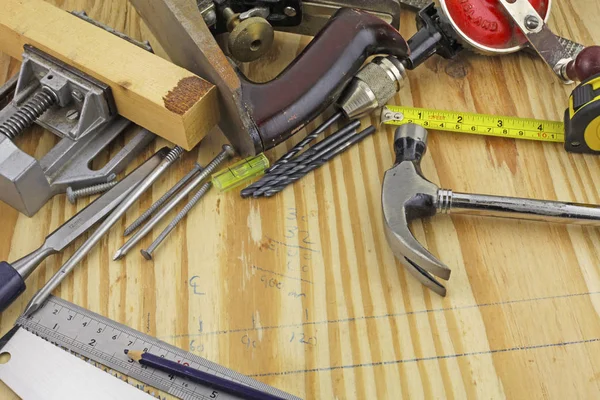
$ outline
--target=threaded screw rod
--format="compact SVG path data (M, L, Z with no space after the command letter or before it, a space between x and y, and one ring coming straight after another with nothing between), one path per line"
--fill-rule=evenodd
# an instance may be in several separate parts
M192 179L191 182L180 191L162 208L114 254L113 260L117 260L121 258L140 241L171 211L187 196L194 190L223 162L234 154L233 148L229 145L224 145L222 150L207 166L203 171Z
M270 197L283 190L288 185L297 181L312 171L320 167L336 156L342 153L357 143L374 133L377 129L373 126L371 126L359 133L351 135L344 143L332 149L328 149L324 150L313 158L309 160L305 168L290 175L276 186L268 189L264 192L266 197Z
M131 224L126 228L124 232L124 236L128 236L130 234L139 227L157 210L178 191L182 187L188 183L198 172L202 171L202 166L197 163L195 163L194 167L179 181L154 203L142 214Z
M314 145L303 153L290 161L289 161L251 185L241 191L241 197L246 198L252 196L257 197L259 196L254 193L267 185L271 185L273 181L279 180L280 176L287 175L289 171L297 167L297 165L301 163L332 143L337 142L340 138L356 129L360 126L360 120L353 120L336 132Z
M185 151L180 147L176 145L164 158L142 181L137 184L127 196L104 220L100 225L76 251L67 262L60 267L60 268L46 284L31 300L24 311L24 316L29 316L39 308L51 293L100 240L110 229L127 211L180 156Z
M72 187L68 187L66 191L66 195L68 200L71 204L75 204L77 199L81 197L88 197L95 194L102 193L109 190L113 187L119 183L116 180L115 181L104 183L82 188L77 190L73 190Z
M341 111L334 114L320 125L313 131L309 134L290 150L278 160L269 168L264 173L269 173L286 163L290 160L305 147L313 141L339 119L344 115Z
M152 254L157 247L161 244L170 233L208 191L212 186L212 182L208 182L203 185L195 195L160 234L152 243L147 249L141 250L141 254L148 260L152 260Z
M27 102L8 118L0 127L0 133L3 134L12 140L30 126L53 105L58 102L57 96L49 89L45 88L38 92Z

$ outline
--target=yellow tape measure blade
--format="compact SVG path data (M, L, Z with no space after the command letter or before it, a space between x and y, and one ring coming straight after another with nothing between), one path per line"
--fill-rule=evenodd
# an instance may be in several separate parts
M388 105L382 109L381 118L381 123L391 125L401 125L412 123L431 129L452 132L530 140L564 143L564 126L562 122L489 115L446 111Z

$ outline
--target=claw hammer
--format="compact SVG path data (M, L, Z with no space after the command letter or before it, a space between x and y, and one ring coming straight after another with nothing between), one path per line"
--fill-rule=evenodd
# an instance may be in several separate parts
M395 131L394 144L396 159L395 166L385 173L382 191L382 207L386 239L394 254L408 271L427 287L442 296L446 296L446 288L435 278L450 279L451 270L417 241L409 229L409 223L416 219L434 216L438 213L469 214L485 216L586 225L600 225L600 206L594 205L487 195L460 193L442 189L424 177L420 167L420 162L427 149L427 131L421 126L409 124L400 127Z

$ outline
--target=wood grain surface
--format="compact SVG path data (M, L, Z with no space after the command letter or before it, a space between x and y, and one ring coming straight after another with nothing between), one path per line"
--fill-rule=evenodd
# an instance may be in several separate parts
M380 202L382 175L393 164L392 143L393 128L382 128L378 133L272 199L242 200L236 192L220 194L213 190L159 248L153 262L145 261L136 250L119 263L110 260L123 241L122 230L198 161L206 164L219 150L224 137L211 134L155 185L60 287L55 294L94 311L303 398L343 399L390 398L598 398L600 387L600 229L462 216L439 216L411 225L416 237L453 269L446 299L421 287L395 260L384 238ZM600 203L600 157L565 153L561 145L432 132L422 170L432 181L457 191ZM572 86L563 86L537 57L523 53L496 58L465 53L452 62L435 57L409 75L411 81L394 100L395 104L561 120ZM89 203L89 198L72 205L60 194L30 219L1 204L0 258L13 261L37 247L51 230ZM600 42L600 3L595 0L555 1L550 25L556 32L588 45ZM64 9L84 9L92 16L139 39L149 39L161 55L165 55L126 0L54 1ZM269 80L286 66L310 39L279 34L272 53L246 70L256 80ZM80 239L61 255L50 257L28 280L28 290L0 318L1 334L9 330L27 302L84 240ZM39 157L56 142L55 137L36 128L19 138L17 144ZM0 79L5 79L19 69L16 61L0 57ZM404 13L402 33L408 37L415 31L414 14ZM271 159L281 156L293 141L268 153ZM363 123L377 123L375 115ZM0 397L11 398L3 388Z

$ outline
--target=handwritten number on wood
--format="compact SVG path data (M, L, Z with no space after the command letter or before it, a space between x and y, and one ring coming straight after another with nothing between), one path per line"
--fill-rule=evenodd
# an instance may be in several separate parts
M198 286L199 286L199 282L200 278L199 276L194 276L189 280L189 284L193 289L193 294L198 295L203 295L207 294L205 292L201 292Z

